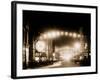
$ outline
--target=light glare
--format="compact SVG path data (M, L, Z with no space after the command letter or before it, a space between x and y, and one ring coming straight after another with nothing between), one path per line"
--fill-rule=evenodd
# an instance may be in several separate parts
M44 41L39 41L36 43L36 47L37 51L42 52L46 51L45 50L46 45Z
M61 32L61 35L64 35L64 32Z
M68 34L68 32L65 32L65 36L69 35Z
M39 62L39 57L35 57L35 61Z
M55 38L57 36L56 32L51 32L53 38Z
M81 45L79 42L76 42L74 45L74 46L76 49L80 49Z
M78 38L82 37L80 36L82 35L78 34Z
M72 52L67 50L67 51L62 52L60 57L62 57L60 58L64 61L70 61L72 59L73 55L72 56L73 53Z
M60 36L60 32L58 31L56 32L57 36Z
M47 39L48 37L45 33L43 36L44 39Z
M70 38L73 34L71 33L69 33Z
M77 34L75 33L73 33L73 37L76 38L77 36Z

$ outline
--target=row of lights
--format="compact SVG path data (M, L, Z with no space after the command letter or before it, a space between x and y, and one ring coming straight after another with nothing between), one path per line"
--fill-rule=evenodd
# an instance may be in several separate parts
M48 32L40 36L40 39L47 39L56 38L60 36L67 36L75 38L80 38L81 36L81 35L74 32L75 33L69 32L57 31L50 31L52 32Z

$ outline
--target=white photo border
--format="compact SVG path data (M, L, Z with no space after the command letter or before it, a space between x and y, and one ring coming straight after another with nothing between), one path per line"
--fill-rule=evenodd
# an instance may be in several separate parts
M41 3L24 2L13 1L12 4L12 16L13 14L12 23L12 29L14 34L12 36L13 43L12 48L13 49L12 52L12 61L13 59L12 64L12 78L17 78L34 77L38 77L53 76L60 75L58 76L63 75L81 74L92 73L97 73L97 7L95 6L87 6L71 5L57 4ZM87 13L91 14L91 36L92 34L91 39L91 66L85 67L80 67L62 68L46 69L33 69L23 70L22 65L22 38L23 24L22 26L23 22L23 10L40 11L58 12L64 12L81 13ZM15 36L17 37L14 37ZM15 44L17 45L14 45Z

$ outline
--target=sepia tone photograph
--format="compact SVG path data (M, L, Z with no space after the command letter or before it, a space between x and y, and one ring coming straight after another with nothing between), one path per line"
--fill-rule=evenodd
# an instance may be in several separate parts
M34 69L38 69L55 68L61 68L78 67L91 66L91 38L91 15L88 13L81 13L63 12L44 11L38 11L24 10L22 11L23 21L23 26L22 33L23 31L22 48L22 62L23 70Z
M26 78L45 77L60 76L77 75L92 74L96 74L98 70L97 67L97 16L97 6L77 5L60 4L46 3L25 2L21 2L13 1L12 4L12 47L11 68L11 74L12 78L16 79L17 78Z

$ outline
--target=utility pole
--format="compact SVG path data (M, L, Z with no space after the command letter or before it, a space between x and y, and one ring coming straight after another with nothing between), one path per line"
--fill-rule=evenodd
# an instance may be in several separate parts
M24 48L25 52L25 63L26 69L28 67L29 59L29 28L26 24L26 27L24 29L24 40L25 50Z
M86 36L83 35L83 31L82 27L81 27L79 32L81 36L80 39L81 47L81 51L83 54L84 48L84 37Z

